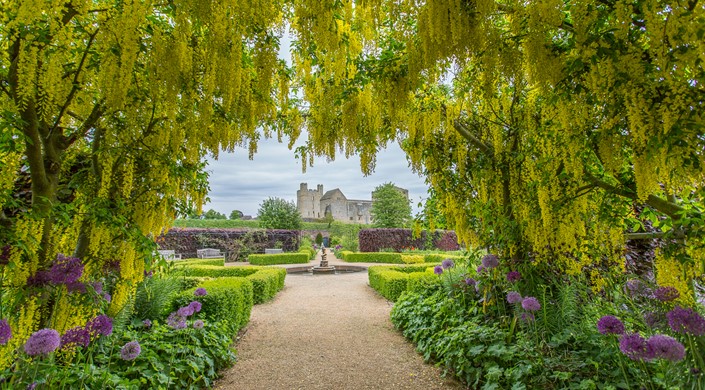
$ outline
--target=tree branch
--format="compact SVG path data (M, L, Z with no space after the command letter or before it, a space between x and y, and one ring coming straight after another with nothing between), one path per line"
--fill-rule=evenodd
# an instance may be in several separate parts
M491 146L483 142L479 139L473 135L469 128L463 123L458 119L453 120L453 125L456 130L464 138L469 141L478 148L484 153L489 156L493 156L494 152Z

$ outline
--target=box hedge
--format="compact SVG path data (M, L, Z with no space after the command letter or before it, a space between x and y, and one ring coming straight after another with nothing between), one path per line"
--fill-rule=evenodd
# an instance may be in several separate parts
M402 262L406 264L417 264L424 263L425 259L424 255L420 255L402 254Z
M424 262L427 263L439 263L446 259L450 259L456 262L465 258L464 256L456 255L433 254L428 254L424 255Z
M345 254L344 261L349 262L375 263L396 264L403 264L402 257L401 253L392 253L384 252L366 253L353 252Z
M195 258L191 259L177 260L172 261L173 266L200 265L209 265L224 266L225 260L224 258L214 259L202 259Z
M272 299L284 286L286 272L285 268L271 267L245 266L228 267L208 266L197 265L184 267L178 271L186 277L209 277L213 278L234 277L242 277L248 279L253 285L253 296L254 302L258 304Z
M248 260L251 265L264 265L287 264L301 264L308 263L310 258L309 254L301 252L296 252L292 253L266 254L255 254L249 255Z
M226 321L233 335L248 323L253 305L253 285L251 281L242 277L223 277L202 282L198 286L206 289L207 294L199 297L193 296L196 288L192 288L175 295L172 301L172 311L187 305L191 302L196 300L202 303L202 310L195 317L209 321Z
M447 231L437 230L431 233L430 241L426 239L427 231L422 231L420 237L414 238L413 233L411 229L392 228L381 229L361 229L358 234L359 247L361 252L377 252L383 249L391 249L395 251L401 251L408 248L428 249L429 250L436 249L446 251L453 251L459 249L457 237L454 231Z
M404 291L411 290L415 290L426 287L430 284L439 282L438 276L433 273L433 268L426 265L420 266L373 266L368 268L368 277L370 286L376 290L382 296L391 301L395 301Z

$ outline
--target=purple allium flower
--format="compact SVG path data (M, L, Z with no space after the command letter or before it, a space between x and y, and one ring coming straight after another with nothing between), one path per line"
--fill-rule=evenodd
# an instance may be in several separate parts
M441 275L443 272L443 267L439 265L434 267L434 273L438 275Z
M678 341L670 336L659 334L657 334L650 337L647 341L647 349L654 352L654 358L662 358L674 362L676 362L684 359L685 355L685 347Z
M510 291L507 295L507 301L511 304L515 304L521 302L523 298L521 297L520 293L514 291Z
M4 319L0 320L0 345L6 345L6 344L12 337L12 331L7 319Z
M147 278L149 278L153 277L153 270L147 271L145 269L144 273L144 277Z
M540 310L541 306L538 300L534 297L527 297L522 300L521 304L524 309L531 312Z
M202 329L204 326L204 321L199 319L199 320L194 321L193 326L194 329Z
M690 308L685 309L677 306L666 314L669 325L674 332L681 333L688 333L697 336L705 335L705 319L697 312Z
M499 264L499 260L497 256L493 254L487 254L489 255L485 255L482 259L482 264L485 268L490 269L497 267Z
M76 281L76 282L66 284L66 285L68 292L77 292L82 294L86 293L86 286L84 283Z
M94 282L92 282L91 285L96 294L103 294L103 286L102 282L98 281Z
M194 307L188 305L178 309L176 313L180 316L183 317L188 317L194 314Z
M128 361L133 360L139 356L141 352L140 344L136 341L132 341L125 344L121 349L120 354L122 359Z
M464 281L466 285L471 286L476 286L477 283L475 279L471 278L466 278Z
M479 265L476 270L477 275L478 274L482 273L485 269L486 268L482 265Z
M152 323L149 319L145 319L144 321L143 319L143 326L146 328L150 328L152 324Z
M598 320L597 325L598 331L602 334L624 334L625 330L624 324L617 318L611 315L607 315L602 317Z
M535 321L535 316L531 313L527 312L523 312L521 316L521 320L524 322L531 322Z
M55 284L69 284L77 282L83 273L84 267L80 260L74 257L67 257L62 254L59 254L53 264L49 272L49 280Z
M34 382L30 384L26 387L26 390L35 390L38 384L37 382Z
M46 328L38 331L32 334L24 345L24 350L29 356L45 355L55 351L60 345L60 338L59 333L55 330Z
M619 345L620 351L632 360L649 360L653 359L653 351L649 349L645 340L639 333L630 334L624 333L619 340Z
M86 328L90 333L92 335L98 335L109 336L113 330L112 319L105 315L99 315L91 320L86 324Z
M442 262L442 268L444 269L448 269L454 267L455 264L454 263L451 259L444 259Z
M520 280L521 279L521 275L519 272L515 271L511 271L507 273L506 278L509 282L513 282L512 283Z
M658 324L659 326L660 319L658 314L654 312L646 312L644 315L644 320L647 325L651 328L655 328Z
M182 329L186 327L186 319L182 316L178 315L177 312L172 312L169 316L166 321L168 326L172 327L174 329Z
M104 292L103 297L107 303L110 303L111 301L111 295L107 293L105 293Z
M205 288L198 288L194 291L194 295L197 296L203 296L207 295L207 292Z
M339 250L342 249L342 246L338 244L338 245L335 246L335 250Z
M39 271L38 271L33 275L28 278L26 283L28 287L38 286L42 286L46 284L50 281L49 274L47 271L43 271L41 270Z
M193 312L196 313L200 312L202 308L202 304L198 301L193 301L188 305L191 309L192 307Z
M88 346L90 342L90 335L89 331L85 328L80 326L69 329L61 336L60 344L61 348L66 347L82 346L84 347Z
M107 274L108 273L120 274L121 269L120 262L119 260L114 260L107 261L104 266L104 270Z
M655 298L663 302L667 302L672 301L680 297L679 291L675 288L671 286L663 286L665 287L660 287L655 290L654 293Z

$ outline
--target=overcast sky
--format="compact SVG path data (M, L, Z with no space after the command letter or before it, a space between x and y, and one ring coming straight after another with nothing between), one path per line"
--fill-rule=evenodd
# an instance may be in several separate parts
M378 153L375 172L366 177L361 173L358 156L346 159L342 156L331 162L327 162L324 158L317 159L312 167L308 167L306 174L302 173L300 160L296 159L293 150L288 150L286 144L280 144L275 139L260 141L253 160L248 160L247 149L238 149L233 153L221 153L218 160L209 159L208 169L210 176L210 202L204 205L204 212L211 208L229 217L231 210L240 210L246 215L256 216L260 204L269 197L277 197L296 203L296 193L301 183L306 182L309 188L315 189L317 184L323 184L324 191L339 188L348 199L365 200L371 199L371 192L378 186L387 182L391 182L400 187L408 189L414 214L418 209L417 204L427 196L427 187L423 178L412 172L408 165L405 155L397 144L392 144Z

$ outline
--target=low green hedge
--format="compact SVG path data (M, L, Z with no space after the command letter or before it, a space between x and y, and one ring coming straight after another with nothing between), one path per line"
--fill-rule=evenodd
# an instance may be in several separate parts
M464 256L456 255L434 254L427 254L425 255L424 256L424 262L427 263L439 263L446 259L450 259L456 262L460 260L464 259Z
M370 286L376 290L382 296L391 301L395 301L404 291L411 290L417 291L419 289L427 288L429 284L438 283L439 279L433 272L433 268L426 265L420 266L373 266L368 268L368 277Z
M345 261L346 257L350 254L354 253L356 252L348 251L342 250L344 251L339 251L337 255L336 255L338 259L343 260Z
M182 267L178 272L186 278L193 277L209 277L213 278L234 277L244 277L252 282L254 291L254 302L257 304L270 300L283 288L286 272L285 268L271 267L249 266L242 266L224 267L204 265Z
M307 246L303 246L305 247L300 247L299 252L305 253L307 254L309 259L311 260L315 259L315 258L317 251L312 248L313 247Z
M345 254L344 261L349 262L377 263L396 264L403 264L402 257L401 253L373 252L355 252Z
M308 263L310 258L308 253L297 252L295 253L265 254L253 254L248 256L249 263L253 265L264 265L287 264L293 264Z
M172 262L175 266L206 265L224 266L225 258L207 259L203 259L193 258L195 259L173 260Z
M253 285L251 281L242 277L224 277L202 282L198 286L206 289L207 295L194 297L195 287L176 294L172 302L172 311L187 305L192 301L196 300L202 303L202 310L196 317L211 321L226 321L233 335L248 323L254 301L253 294Z

